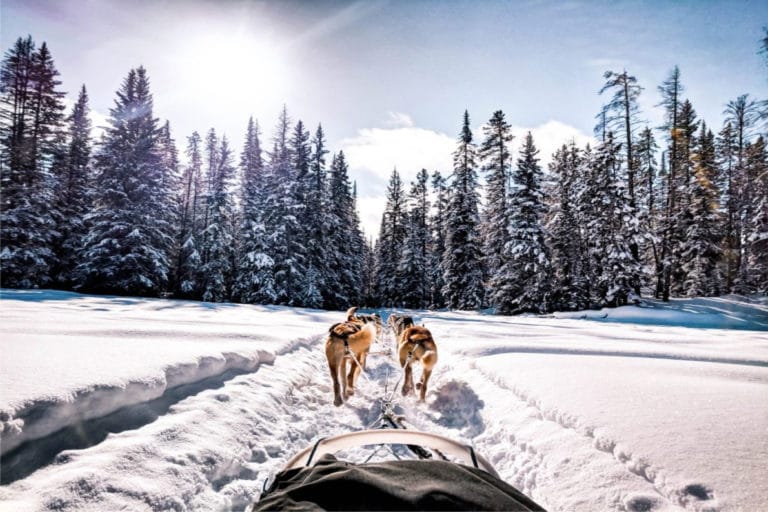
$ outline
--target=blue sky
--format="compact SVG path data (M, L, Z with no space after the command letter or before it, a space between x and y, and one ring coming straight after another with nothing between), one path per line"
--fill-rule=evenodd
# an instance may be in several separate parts
M768 25L768 2L762 1L483 1L268 2L187 0L3 0L0 6L0 42L5 51L19 35L31 34L37 42L47 41L61 74L64 89L73 95L85 82L95 111L107 115L121 81L131 67L145 65L152 81L157 117L169 119L179 146L192 131L215 127L239 146L249 115L255 115L268 139L283 103L291 115L313 128L322 121L332 149L348 151L354 179L358 179L363 219L369 233L376 229L388 173L395 164L408 180L422 167L450 172L450 151L466 107L476 129L499 107L521 134L531 128L543 154L569 138L587 141L603 98L597 95L604 71L628 69L645 89L641 96L642 115L654 127L660 118L656 88L674 65L679 64L687 94L700 116L715 128L721 126L723 105L744 92L761 99L768 97L768 69L757 52L763 26Z

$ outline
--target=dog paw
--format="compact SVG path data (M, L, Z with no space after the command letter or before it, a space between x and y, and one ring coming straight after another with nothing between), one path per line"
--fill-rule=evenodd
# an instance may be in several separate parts
M334 405L337 406L337 407L342 405L343 403L343 399L342 401L341 397L337 396L334 400Z

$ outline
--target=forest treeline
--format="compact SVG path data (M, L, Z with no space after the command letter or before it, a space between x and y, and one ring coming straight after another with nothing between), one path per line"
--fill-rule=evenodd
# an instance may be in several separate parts
M311 132L301 120L292 121L285 106L267 143L257 120L248 120L242 153L235 155L227 138L213 130L189 135L179 151L168 124L155 119L149 78L143 66L130 70L123 80L101 137L93 140L86 86L68 113L52 55L45 42L38 47L31 37L19 38L5 54L0 69L0 182L0 277L3 287L68 289L84 292L343 309L349 306L472 309L491 307L503 314L624 305L647 293L659 298L768 293L768 152L766 148L767 104L746 94L725 103L725 124L714 129L698 117L676 66L657 90L665 126L649 127L641 118L637 100L644 91L628 71L606 71L600 93L607 101L597 116L596 144L579 147L572 141L558 149L545 170L531 133L527 134L513 156L511 127L502 111L494 112L476 141L465 111L456 145L453 170L418 171L415 180L406 185L395 169L389 180L379 236L376 242L364 239L357 211L357 195L343 151L330 152L320 124ZM761 45L768 58L768 35Z

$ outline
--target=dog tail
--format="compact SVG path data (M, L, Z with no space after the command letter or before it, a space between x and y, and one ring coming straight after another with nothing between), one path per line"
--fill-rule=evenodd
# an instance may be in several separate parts
M376 335L376 328L375 324L371 323L365 323L360 330L356 333L349 336L350 341L354 341L358 338L368 336L372 341Z
M347 321L354 321L355 319L355 314L358 308L359 307L350 307L347 311Z
M361 329L360 325L356 323L341 322L335 324L331 326L329 330L329 334L341 338L347 338L352 335L358 333Z

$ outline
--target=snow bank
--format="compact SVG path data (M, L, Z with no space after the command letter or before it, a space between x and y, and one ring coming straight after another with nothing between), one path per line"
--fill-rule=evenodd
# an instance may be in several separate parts
M317 333L317 320L329 314L309 311L176 301L150 300L115 297L90 297L67 292L2 290L0 333L3 357L0 363L0 374L3 384L0 394L0 434L2 438L2 454L9 453L24 442L44 437L62 429L108 415L120 409L158 399L171 389L220 376L254 371L261 363L272 363L277 355L292 347L292 342Z
M716 298L672 299L668 302L646 298L637 306L627 306L575 312L556 312L554 318L585 319L598 321L653 325L680 326L695 328L753 330L768 330L768 298L762 296L750 297L732 295Z

